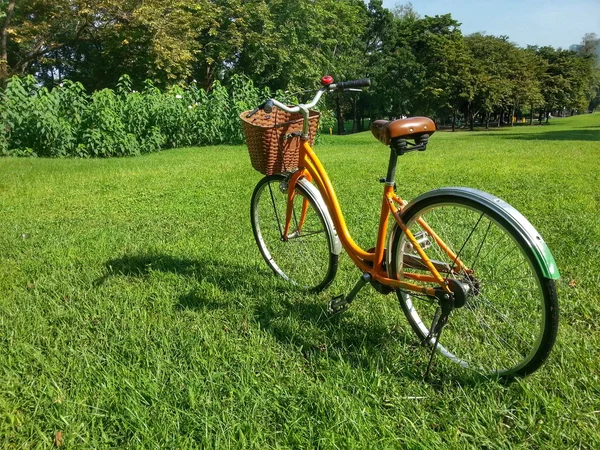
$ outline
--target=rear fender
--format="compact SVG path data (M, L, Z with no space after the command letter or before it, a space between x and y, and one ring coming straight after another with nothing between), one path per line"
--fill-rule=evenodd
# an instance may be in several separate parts
M402 216L421 201L437 196L446 196L450 195L464 198L483 205L487 207L515 228L522 239L530 248L536 260L539 264L544 277L555 280L561 277L560 276L556 263L548 247L538 232L522 214L503 200L485 192L470 188L452 187L433 190L425 193L416 198L405 206L402 210ZM390 249L396 233L401 233L400 228L396 225L390 234L388 242L388 247ZM391 267L391 250L388 254L388 267Z

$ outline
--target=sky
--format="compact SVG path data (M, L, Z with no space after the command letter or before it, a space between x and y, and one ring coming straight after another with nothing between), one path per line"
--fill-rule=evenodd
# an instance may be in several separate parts
M574 44L579 44L585 33L596 33L600 38L600 0L478 0L412 0L413 9L422 16L432 16L450 13L454 19L461 23L461 30L464 35L479 32L497 36L504 35L508 36L510 41L522 47L529 45L548 46L567 49ZM391 10L397 5L407 4L409 0L383 0L384 6Z

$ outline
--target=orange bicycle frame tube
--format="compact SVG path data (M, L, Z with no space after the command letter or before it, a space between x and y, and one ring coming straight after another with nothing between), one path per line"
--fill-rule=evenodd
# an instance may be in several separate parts
M396 202L402 207L403 203L401 199L394 194L394 187L386 184L384 190L376 244L373 252L368 252L359 247L351 237L336 195L330 180L323 166L309 144L307 140L303 140L300 150L300 169L292 174L288 182L288 204L286 218L284 240L289 232L293 206L294 193L297 181L302 177L314 182L317 186L329 211L336 230L343 247L353 261L361 271L371 274L374 280L389 286L418 292L433 296L436 291L432 288L427 288L406 281L396 280L389 278L383 264L386 237L390 213L405 234L432 275L406 274L406 278L422 281L437 282L445 291L450 292L445 281L401 219L399 209L395 206ZM423 221L419 219L425 229L431 232L430 236L438 243L457 264L462 267L462 263L456 256ZM308 200L304 199L300 221L298 226L300 230L305 218L308 204Z

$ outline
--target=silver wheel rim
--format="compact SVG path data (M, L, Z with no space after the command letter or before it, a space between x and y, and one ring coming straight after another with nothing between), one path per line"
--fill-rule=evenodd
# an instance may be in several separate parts
M267 220L272 221L272 217L266 217L275 215L272 205L260 206L272 202L271 192L280 200L284 197L278 186L283 180L271 179L263 184L254 199L252 219L254 223L257 243L268 265L281 277L293 285L306 289L313 289L321 285L325 280L329 271L331 240L331 234L319 213L313 200L308 196L297 191L294 206L295 212L302 198L307 198L309 202L308 214L301 235L293 233L287 244L291 246L296 245L299 255L275 258L264 235ZM301 266L306 266L307 270L311 267L318 267L308 283L300 283L296 281L294 274ZM323 240L313 247L318 247L318 255L314 254L308 245L303 245L317 235L323 235ZM285 207L279 209L280 204L276 203L278 214L283 215L279 220L285 223ZM273 223L269 223L271 246L278 245L273 238ZM280 267L285 263L290 263L288 268ZM265 210L261 219L261 209ZM318 220L318 228L314 227ZM298 264L290 264L297 260Z

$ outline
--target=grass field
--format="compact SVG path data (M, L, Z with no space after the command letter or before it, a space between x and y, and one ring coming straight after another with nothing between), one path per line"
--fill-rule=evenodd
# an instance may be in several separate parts
M557 343L548 362L535 375L507 386L473 376L438 357L431 381L421 379L429 356L412 334L394 296L382 296L370 288L363 290L344 316L329 318L325 312L328 298L349 291L360 274L343 255L336 282L324 293L310 296L288 288L270 273L255 247L249 220L249 199L260 175L252 170L244 146L179 149L137 158L97 160L0 159L0 448L103 448L108 447L175 448L600 448L600 274L595 265L600 261L600 114L563 119L554 119L550 125L470 133L437 133L426 152L402 156L398 173L399 192L408 199L434 187L464 185L492 192L515 206L536 226L552 250L562 275L558 283L561 318ZM334 183L351 232L360 245L373 246L382 186L377 181L384 174L389 153L367 133L345 137L325 136L317 150Z

